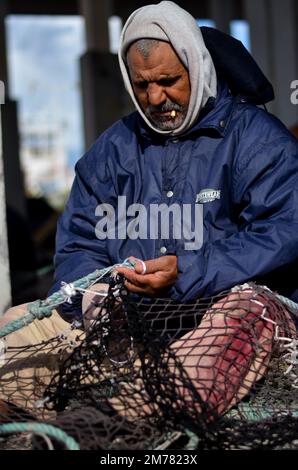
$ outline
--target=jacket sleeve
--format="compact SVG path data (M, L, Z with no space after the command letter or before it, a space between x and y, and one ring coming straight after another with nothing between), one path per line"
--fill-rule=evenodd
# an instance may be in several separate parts
M96 176L90 164L90 155L87 155L80 160L76 166L76 174L69 198L63 213L58 222L56 238L56 252L54 260L55 268L55 283L50 290L49 295L60 289L62 281L67 282L71 282L80 278L94 271L108 266L111 264L107 253L105 240L98 239L95 235L96 218L95 211L97 205L101 203L100 198L95 189L96 180ZM81 316L81 305L80 298L75 298L72 304L65 305L59 311L66 319L70 319Z
M298 142L287 133L281 137L268 143L259 144L252 153L239 161L235 163L232 203L238 227L237 232L227 238L205 243L201 249L195 252L185 252L178 257L178 267L179 275L178 280L173 290L172 297L177 300L184 301L199 297L206 297L211 296L235 285L251 280L262 279L266 281L266 276L280 268L286 273L286 267L298 258Z

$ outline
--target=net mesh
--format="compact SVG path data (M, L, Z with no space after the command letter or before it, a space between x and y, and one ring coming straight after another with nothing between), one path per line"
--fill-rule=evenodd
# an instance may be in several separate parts
M145 299L137 300L124 289L120 279L112 283L105 301L95 295L93 301L98 309L98 316L86 331L76 322L59 332L48 331L48 339L36 344L33 339L28 345L28 326L4 339L0 356L0 424L12 426L0 442L0 448L62 449L67 447L66 436L72 438L80 449L238 449L273 449L298 449L298 381L297 336L294 323L295 315L270 291L254 284L247 284L210 298L182 304L168 299ZM29 423L30 428L18 434L13 427L15 423ZM53 433L33 427L41 423L52 427Z

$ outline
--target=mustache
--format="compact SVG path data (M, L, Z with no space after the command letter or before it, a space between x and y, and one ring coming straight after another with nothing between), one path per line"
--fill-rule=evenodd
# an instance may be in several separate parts
M149 114L151 114L157 112L171 112L172 110L179 111L179 112L183 111L183 106L177 104L169 100L168 99L165 103L161 103L163 104L157 106L153 105L148 105L148 107L146 109L146 115Z

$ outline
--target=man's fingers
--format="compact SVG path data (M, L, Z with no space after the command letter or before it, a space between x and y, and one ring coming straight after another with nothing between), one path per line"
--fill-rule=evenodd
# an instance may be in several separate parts
M131 292L139 294L144 294L148 293L147 289L143 287L137 286L134 284L133 284L127 280L126 280L124 284L127 289Z
M152 276L145 276L141 274L137 274L134 270L127 268L118 268L117 271L119 274L123 274L127 280L136 285L142 287L148 285L149 282L153 280L154 282L154 279L152 279Z
M177 277L177 256L169 255L157 259L144 261L131 257L130 261L134 262L134 269L122 267L117 267L117 272L125 277L127 282L126 287L132 292L140 294L147 294L152 295L156 294L174 283Z
M151 274L155 273L159 271L165 271L170 270L175 267L176 267L176 256L163 256L165 257L161 257L154 259L150 260L142 261L135 259L136 264L135 265L135 270L138 274ZM145 273L144 272L145 269Z
M133 263L134 263L134 271L138 274L139 274L143 275L148 274L148 261L144 261L133 256L132 256L127 259ZM155 271L150 271L153 272Z
M148 270L147 266L148 260L147 262L140 260L136 260L135 263L135 272L142 275L148 274Z

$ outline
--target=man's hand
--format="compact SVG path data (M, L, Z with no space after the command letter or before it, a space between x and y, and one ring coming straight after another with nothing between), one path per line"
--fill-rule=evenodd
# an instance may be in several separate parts
M134 270L127 268L117 268L117 273L124 275L126 279L125 284L128 290L135 293L158 297L164 289L171 286L175 283L178 274L177 265L177 257L173 255L165 256L156 259L148 260L142 263L134 258L129 258L136 262ZM142 274L145 264L146 270L145 274Z

